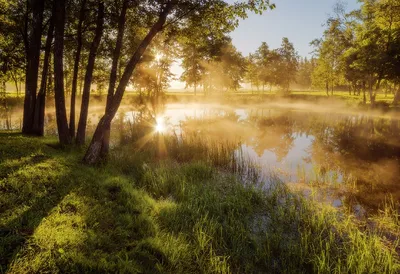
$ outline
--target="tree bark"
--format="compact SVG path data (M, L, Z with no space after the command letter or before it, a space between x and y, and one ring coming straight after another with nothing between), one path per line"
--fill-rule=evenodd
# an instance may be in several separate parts
M400 100L400 86L399 84L398 88L395 93L394 97L393 102L392 104L396 106L399 104Z
M32 0L27 2L28 4L28 10L32 8L32 20L31 24L32 30L29 39L28 36L25 44L27 61L26 68L25 91L24 105L23 122L22 132L25 134L32 134L34 113L39 70L40 52L41 43L42 29L44 6L44 0Z
M96 24L95 36L92 42L89 54L87 67L86 68L85 79L82 97L80 116L77 134L76 138L76 142L78 145L82 145L85 143L86 133L86 129L88 112L90 95L90 90L92 79L95 62L97 51L103 34L104 22L104 2L99 0L98 12Z
M366 84L364 80L362 88L363 92L363 103L365 106L366 102Z
M77 32L77 46L75 56L73 73L72 86L71 94L70 113L70 120L69 129L70 135L72 139L75 137L75 110L76 100L77 86L79 67L82 45L82 27L85 15L85 12L86 0L82 0L80 12L78 25Z
M128 8L129 0L124 0L122 8L119 18L118 23L118 30L116 44L113 54L113 58L110 76L109 85L107 96L106 111L110 108L115 89L117 77L118 64L121 51L122 47L123 37L126 21L126 13ZM104 134L103 142L102 144L101 151L102 157L106 157L108 155L111 124L106 127Z
M51 52L51 45L53 40L54 32L54 16L51 17L46 40L45 50L45 54L43 64L42 75L40 87L36 101L34 113L33 128L33 133L39 136L44 136L44 124L45 106L47 79L49 68L49 64Z
M160 14L157 22L151 28L146 36L142 41L133 55L130 59L126 66L114 95L113 96L110 104L104 115L101 119L95 131L94 135L83 160L88 164L97 164L102 158L102 147L105 140L104 138L106 129L110 127L111 122L117 112L121 102L125 89L134 70L148 46L151 42L157 33L161 31L166 21L166 18L171 8L171 4L169 1Z
M372 77L370 74L369 85L369 94L371 107L374 107L375 105L375 96L373 90L373 84Z
M64 145L71 143L71 139L69 133L66 111L65 101L64 86L63 54L64 48L65 15L65 0L54 0L55 10L54 9L55 28L54 55L54 67L55 101L56 115L58 134L60 143Z
M329 98L329 84L327 80L325 84L326 86L326 93Z
M17 97L19 97L19 90L17 77L13 71L11 71L11 76L14 82L14 84L16 88Z

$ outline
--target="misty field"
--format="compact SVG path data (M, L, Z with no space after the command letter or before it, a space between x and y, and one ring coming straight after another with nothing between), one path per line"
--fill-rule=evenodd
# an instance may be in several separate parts
M400 0L325 0L321 1L217 0L0 0L0 273L216 273L220 274L263 273L400 273Z

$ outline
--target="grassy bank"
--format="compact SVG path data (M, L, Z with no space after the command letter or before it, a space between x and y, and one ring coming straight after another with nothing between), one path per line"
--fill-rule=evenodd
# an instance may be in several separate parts
M234 92L215 92L206 96L202 93L195 94L190 91L175 92L173 91L165 93L163 100L169 103L188 103L195 102L231 104L250 104L268 102L275 102L278 100L303 101L323 103L344 103L351 107L359 107L363 105L363 96L351 95L346 91L335 91L333 95L327 96L324 91L291 91L289 95L284 95L280 92L275 91L269 92L270 91L261 92L245 90ZM377 108L388 108L392 106L394 95L390 94L378 93L376 97ZM136 104L139 102L146 101L146 95L141 100L137 92L130 91L125 93L124 104ZM18 107L22 108L23 104L23 96L17 97L10 92L7 97L7 103L9 107ZM106 99L106 95L92 94L91 99L95 104L104 103ZM47 105L54 106L54 98L49 98ZM367 95L367 104L363 107L368 107L370 103ZM78 103L81 98L78 95Z
M97 167L83 166L80 162L83 152L76 149L61 149L54 146L56 140L49 138L41 139L24 137L17 133L0 133L0 272L18 273L57 272L70 273L275 273L397 273L400 269L397 253L398 239L390 240L379 225L370 226L355 220L354 216L340 213L336 209L316 203L312 197L306 199L279 183L265 188L248 180L244 183L239 175L246 170L233 163L230 153L214 145L210 148L195 139L184 141L177 139L164 139L166 153L160 155L157 135L138 151L129 142L115 149L108 164ZM398 231L399 223L392 211L377 217L391 225L394 232Z

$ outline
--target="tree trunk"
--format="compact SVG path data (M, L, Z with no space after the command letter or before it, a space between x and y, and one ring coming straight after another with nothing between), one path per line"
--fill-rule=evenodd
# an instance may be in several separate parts
M327 80L326 82L326 93L329 98L329 84Z
M393 105L397 106L400 102L400 84L399 86L395 93L393 101Z
M103 34L104 18L104 1L99 1L97 20L96 25L95 36L92 42L89 54L87 68L86 67L85 79L82 98L80 116L77 134L76 138L76 142L78 145L82 145L85 143L86 131L87 120L89 104L90 94L90 90L92 79L95 61L98 48Z
M36 97L38 79L40 56L40 52L42 31L42 27L44 7L44 0L32 0L31 1L27 1L28 5L28 10L32 9L32 21L31 25L32 29L31 34L26 43L26 54L27 61L26 68L25 91L24 105L23 122L22 132L25 134L32 134L35 103Z
M371 107L374 107L375 105L375 95L373 93L373 89L372 76L370 76L369 83L369 94Z
M54 30L54 20L53 16L50 20L50 23L47 35L45 49L45 54L43 64L42 75L40 87L36 101L34 114L33 127L33 133L39 136L44 136L44 126L45 104L46 95L47 77L49 68L49 64L51 51L51 45L53 40Z
M72 87L71 93L70 112L70 120L69 129L70 135L72 139L75 137L75 110L76 100L77 86L79 67L81 53L82 45L82 27L85 15L85 10L86 0L82 0L79 19L77 31L77 47L75 55L73 74Z
M19 97L19 90L17 77L14 72L11 71L11 76L14 82L14 83L16 90L17 97Z
M362 89L363 91L363 102L365 106L366 103L366 84L364 80Z
M166 18L171 8L171 2L168 2L160 14L157 22L152 27L146 36L142 41L133 55L127 64L118 86L108 109L106 110L105 114L101 119L96 129L89 147L84 157L84 162L90 164L95 164L99 162L104 155L102 155L102 147L104 142L110 140L104 140L105 132L110 126L111 122L119 108L125 89L134 70L148 46L158 32L160 32L165 24Z
M54 53L54 67L55 101L56 115L57 125L59 140L61 144L71 144L71 139L69 134L65 103L64 84L63 56L64 46L65 15L65 0L54 0L55 9L54 13L55 25L55 30Z
M82 70L81 70L79 78L80 78L79 85L79 96L81 96L83 91L83 83L84 83Z
M53 78L53 76L51 63L51 59L52 55L50 53L49 58L49 64L47 77L48 77L46 92L46 96L47 96L51 93L55 94L54 93ZM53 35L54 37L54 34Z
M121 13L119 17L118 24L118 30L116 44L115 48L113 52L113 58L111 70L110 75L109 86L107 96L107 100L105 113L110 108L115 89L117 77L118 64L122 46L124 30L125 30L126 18L126 14L128 7L129 0L124 0L122 8ZM111 128L111 123L105 127L104 137L102 141L101 153L100 153L102 157L106 157L108 155L109 147L110 132ZM140 100L141 98L141 91L140 93Z

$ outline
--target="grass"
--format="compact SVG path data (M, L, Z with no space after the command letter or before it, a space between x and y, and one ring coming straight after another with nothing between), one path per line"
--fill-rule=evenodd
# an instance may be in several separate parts
M158 137L154 136L139 151L130 141L114 149L108 164L97 167L84 166L80 162L83 152L76 149L56 149L52 138L38 139L9 132L0 134L0 272L17 273L35 273L39 272L64 273L291 273L397 273L400 269L397 252L399 238L388 241L380 226L370 227L358 221L350 214L345 214L289 190L285 185L277 183L265 188L256 183L244 184L238 174L244 171L221 167L232 158L230 153L223 154L212 145L210 149L195 139L178 140L165 138L166 149L171 152L161 157L157 152ZM391 224L393 232L399 224L392 221L393 212L386 210L379 219ZM200 151L202 156L192 157L188 151ZM221 166L215 165L214 159L218 159Z
M357 107L363 103L363 95L349 95L348 91L334 91L333 95L327 96L325 91L309 91L295 90L291 91L289 95L283 96L278 90L271 91L260 92L244 89L238 91L218 92L205 96L203 92L198 92L196 96L194 95L193 91L183 91L179 92L175 91L167 91L164 98L168 102L216 102L233 104L234 103L242 104L251 103L260 103L260 100L265 101L280 99L284 99L310 101L312 102L320 100L337 101L342 101L353 107ZM377 107L388 107L392 105L394 95L381 92L376 94L376 102L381 105ZM11 106L18 106L22 107L24 94L22 93L17 99L16 94L13 90L12 92L7 92L8 104ZM139 95L137 92L127 91L124 98L126 104L137 103L139 100ZM93 94L92 97L100 102L105 101L106 95ZM369 96L367 93L367 105L369 105Z

